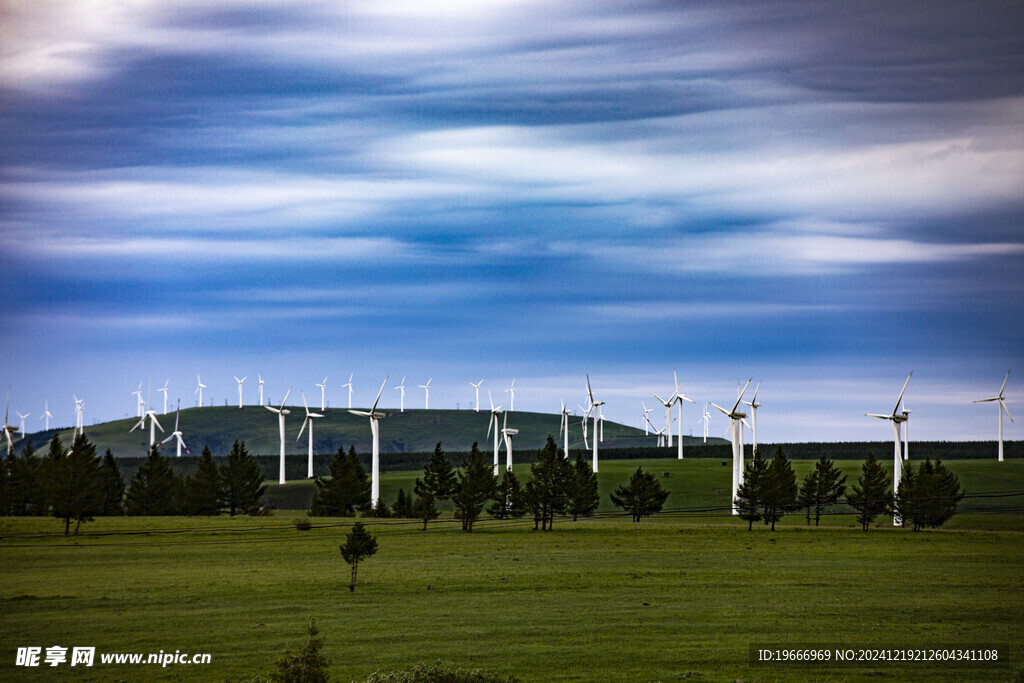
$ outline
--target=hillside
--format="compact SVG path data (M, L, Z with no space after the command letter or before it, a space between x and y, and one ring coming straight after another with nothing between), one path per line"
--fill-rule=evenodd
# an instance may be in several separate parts
M466 410L384 410L386 417L381 421L380 448L382 453L430 452L441 441L447 450L466 451L475 440L486 452L492 440L487 436L489 413ZM215 456L227 455L236 439L245 442L249 452L256 454L275 454L279 452L278 420L275 414L259 406L247 406L241 410L235 407L210 407L183 409L180 415L180 428L185 442L195 456L207 445ZM345 409L330 409L314 422L314 452L321 454L335 453L340 446L355 445L357 452L368 453L371 449L371 434L368 419L350 414ZM108 447L116 457L142 457L148 452L149 428L130 431L139 418L130 418L88 426L85 433L102 454ZM508 426L521 430L513 439L513 451L520 449L535 450L541 447L549 434L558 437L560 420L559 414L517 412L508 414ZM655 436L645 437L643 430L605 421L603 448L655 446ZM305 409L292 407L286 423L286 453L301 454L307 451L306 433L297 441ZM71 429L62 429L28 435L35 449L45 448L55 432L69 445L72 439ZM571 417L570 448L583 448L579 417ZM159 442L174 430L175 415L171 413L157 418L165 432L156 431ZM163 448L166 454L175 454L174 441ZM702 441L696 437L685 437L684 446ZM709 443L728 443L722 439L709 439ZM21 450L24 442L17 442L16 449Z

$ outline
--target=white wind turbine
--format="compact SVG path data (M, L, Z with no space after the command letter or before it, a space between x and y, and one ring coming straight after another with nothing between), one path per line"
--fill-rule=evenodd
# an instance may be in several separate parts
M79 433L84 434L84 399L78 399L77 396L73 395L75 402L75 411L76 417L74 434L78 435Z
M198 395L199 403L199 407L203 407L203 389L207 387L201 381L199 374L197 374L197 387L194 393Z
M648 436L650 433L650 421L648 415L651 411L651 409L647 408L644 402L642 402L643 410L643 417L645 432L645 436Z
M9 402L10 392L10 388L8 391L4 422L2 429L3 435L6 439L8 443L8 457L14 452L14 443L11 434L17 430L14 426L8 424Z
M352 405L352 401L353 387L352 381L355 373L350 373L350 377L348 382L342 386L348 388L348 409L351 409Z
M514 377L509 387L505 392L510 394L509 411L514 411L514 387L515 379Z
M683 460L683 443L682 426L683 422L682 415L682 405L683 401L695 403L693 400L681 393L681 385L679 384L675 368L673 371L675 386L675 401L678 405L678 434L677 459Z
M284 407L293 387L290 387L279 409L269 405L263 407L277 414L279 423L280 448L279 465L279 484L285 484L286 480L285 465L285 416L291 412Z
M316 384L321 390L321 412L325 411L325 392L326 382L328 378L326 375L321 383Z
M890 421L894 432L894 460L893 495L895 496L899 482L902 477L902 453L901 424L907 421L908 415L899 409L907 386L912 375L912 370L906 380L890 415L874 414L864 414L867 416ZM893 521L894 526L902 525L902 521L898 514L894 512Z
M379 496L379 420L385 417L385 414L376 412L377 405L384 387L389 377L387 374L385 379L381 386L372 408L369 412L349 409L349 413L370 418L372 438L372 455L371 504L376 507Z
M45 430L49 431L49 420L53 417L52 413L48 409L48 400L45 404L44 413L39 417L45 421Z
M997 396L971 401L974 403L997 402L998 424L998 462L1004 462L1003 433L1003 423L1002 416L1004 411L1009 419L1013 423L1012 417L1009 413L1005 403L1004 391L1011 370L1008 371Z
M247 376L240 379L235 376L233 377L238 384L238 389L239 409L243 409L243 383L247 380Z
M506 449L507 462L506 466L508 470L512 470L513 465L512 436L517 435L519 431L518 429L510 428L507 427L507 419L508 413L506 412L503 417L503 427L501 431L503 436Z
M163 399L163 412L162 414L166 415L167 411L168 391L169 379L165 381L165 385L161 388L158 388L158 392L162 392L164 394ZM180 400L179 402L179 411L180 409Z
M499 472L499 436L498 417L503 411L502 406L494 406L490 390L488 396L491 408L490 413L487 436L489 437L493 428L494 435L493 440L494 464L494 475L497 476Z
M308 478L314 478L313 465L313 418L320 418L324 416L310 411L304 395L300 390L305 408L306 415L296 441L300 440L307 423L309 427L308 438Z
M756 452L757 446L757 422L756 418L757 410L762 404L757 402L757 395L759 388L759 382L755 389L751 401L744 401L743 403L751 408L752 449L752 453Z
M589 378L589 374L587 374L587 384L588 398L592 411L594 423L594 435L592 455L593 464L592 469L594 473L598 473L598 446L600 434L600 430L598 414L598 410L600 406L604 405L604 401L595 401L593 395Z
M429 409L429 393L430 383L432 380L432 376L425 385L417 385L425 390L425 409Z
M162 432L166 431L159 424L156 418L156 412L150 407L140 420L130 431L131 432L140 427L144 427L147 417L150 421L150 448L152 448L156 442L155 439L155 431L157 427Z
M32 414L30 413L24 414L24 415L17 411L16 412L20 419L20 427L18 431L20 432L19 440L25 437L25 419Z
M569 457L569 417L572 412L566 405L563 398L561 401L561 411L560 436L564 435L564 456L567 460Z
M131 392L132 396L137 396L136 407L137 405L137 417L142 417L143 413L141 408L145 405L142 399L142 394L141 390L142 386L142 382L141 381L136 391Z
M180 408L180 398L178 404L178 409L176 415L175 429L167 438L160 443L160 445L164 445L172 439L177 439L177 448L176 457L180 458L182 449L185 449L186 453L191 454L183 440L182 433L179 428Z
M665 409L666 423L664 433L667 434L667 446L672 447L672 431L671 429L672 417L671 413L673 404L675 400L675 393L667 400L663 399L653 392L649 392L654 397L660 402L661 402Z
M471 386L475 387L475 402L474 404L476 412L479 412L479 389L482 384L483 380L482 379L477 383L468 382Z
M404 412L404 403L405 387L404 383L406 378L403 376L402 382L397 386L392 388L400 391L400 412Z
M739 394L732 408L729 412L711 401L711 404L730 419L730 425L733 459L732 486L730 503L733 515L738 515L739 511L735 503L739 486L743 483L744 469L744 458L742 438L742 428L745 423L746 414L738 411L742 396L752 379L750 378Z
M258 374L259 403L261 407L264 405L263 389L264 383L260 374Z
M702 416L698 423L703 423L703 441L706 445L708 435L710 419L711 415L708 409L708 404L704 403Z
M590 448L588 440L588 422L590 414L590 408L584 409L579 403L577 405L581 412L582 416L581 422L582 430L582 434L584 446L584 450L589 450Z

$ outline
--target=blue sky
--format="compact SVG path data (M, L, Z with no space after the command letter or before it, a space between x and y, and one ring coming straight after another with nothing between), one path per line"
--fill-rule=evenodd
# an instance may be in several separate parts
M343 384L353 372L357 404L371 401L385 374L408 380L407 406L423 405L420 385L432 376L431 407L469 408L481 377L497 399L516 376L516 408L557 412L560 398L583 403L586 372L610 418L639 426L647 391L670 392L672 368L696 401L728 402L738 379L761 381L760 441L888 439L890 427L862 416L890 408L908 371L916 371L907 392L915 439L995 438L995 410L969 402L995 393L1008 367L1019 368L1007 386L1010 411L1018 416L1024 348L1024 7L1018 2L845 3L479 2L213 2L8 3L0 17L0 278L5 304L0 339L0 379L11 385L11 407L37 421L47 400L58 424L73 422L73 393L86 399L86 422L135 415L132 390L149 380L192 406L197 372L217 405L238 395L232 375L247 376L246 401L256 402L255 376L262 373L268 397L280 399L291 384L311 395L326 374L331 405L345 404ZM699 408L690 408L683 431L698 433ZM399 393L389 387L382 402L397 405Z

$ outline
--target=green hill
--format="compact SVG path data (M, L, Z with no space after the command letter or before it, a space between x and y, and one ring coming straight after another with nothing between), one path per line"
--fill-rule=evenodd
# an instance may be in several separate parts
M493 436L487 437L489 413L466 410L383 410L386 416L380 423L380 448L382 453L430 452L439 441L450 451L466 451L475 440L487 452ZM226 455L236 439L245 442L249 452L256 454L277 454L279 450L278 420L275 414L259 406L247 406L241 410L235 407L210 407L183 409L180 414L180 429L192 455L198 455L206 445L216 457ZM367 418L353 415L341 408L324 411L324 417L314 419L314 453L332 454L341 446L355 445L357 452L366 453L371 450L371 433ZM149 440L149 428L130 431L139 418L130 418L88 426L85 433L102 454L108 447L116 457L139 457L147 455ZM508 426L520 429L513 441L513 449L537 450L549 434L558 437L561 415L525 412L509 413ZM645 437L642 430L606 420L601 448L624 448L656 445L655 436ZM296 441L304 416L304 409L292 407L286 423L286 454L301 454L307 452L307 436ZM28 435L35 449L44 449L55 432L68 445L72 439L72 430L62 429ZM571 417L570 448L583 448L580 417ZM166 438L174 429L174 413L157 417L165 432L157 431L157 441ZM685 437L684 445L696 444L701 440L696 437ZM174 441L164 447L165 454L175 454ZM709 443L728 443L722 439L709 439ZM15 443L19 452L23 444Z

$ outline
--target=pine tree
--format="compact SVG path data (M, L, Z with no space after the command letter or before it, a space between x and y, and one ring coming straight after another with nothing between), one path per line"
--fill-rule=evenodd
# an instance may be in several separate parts
M583 456L582 452L577 452L576 460L573 465L567 505L567 512L572 515L573 521L577 521L579 515L590 516L597 510L600 502L597 474L593 472L591 465Z
M649 516L661 510L670 492L663 489L659 481L652 473L644 472L641 465L631 477L626 486L620 486L610 495L612 503L631 513L634 522L639 522L642 516Z
M64 521L64 535L69 534L71 520L76 520L76 536L82 521L91 521L102 508L103 502L103 483L99 459L96 455L95 447L84 434L79 434L75 439L71 449L66 456L49 462L47 470L51 509L54 516Z
M46 512L47 498L44 484L45 478L43 471L45 461L36 455L30 441L24 447L19 458L10 452L6 459L7 465L10 514L16 516L30 516L41 515Z
M811 508L814 510L815 526L818 526L823 513L838 502L845 492L847 477L834 465L833 461L823 454L815 465L815 469L804 482L804 487L811 487L808 492L801 491L799 507L808 507L808 522L809 524ZM808 479L813 483L808 485Z
M327 683L329 677L327 669L330 661L320 652L323 645L323 638L317 638L319 631L312 617L307 628L307 640L302 650L297 655L293 655L290 651L286 651L277 662L277 670L270 674L269 679L272 683Z
M366 531L361 522L356 521L346 538L345 543L339 547L344 560L352 566L352 572L349 587L350 591L354 591L357 579L357 568L360 561L374 555L378 550L375 538L370 533Z
M103 494L103 502L100 514L104 516L119 516L124 514L124 507L125 485L124 479L110 449L108 447L101 463L101 471Z
M748 522L748 530L752 530L752 523L762 519L763 492L767 475L768 463L757 449L754 453L753 458L745 464L743 483L737 488L737 496L734 503L741 519Z
M892 484L891 480L874 457L873 453L869 452L862 469L862 473L857 483L852 486L852 492L846 495L847 503L858 512L857 520L862 526L863 531L867 531L874 518L891 510L893 505Z
M766 471L765 482L762 493L763 510L762 515L763 520L766 525L770 524L773 532L776 523L786 512L796 509L798 489L794 472L792 466L779 445L774 456Z
M497 486L492 467L485 462L477 442L473 442L468 458L463 459L461 471L457 475L456 490L453 496L456 517L461 519L463 531L471 532L474 523L479 517L486 503L494 497Z
M918 479L913 466L909 465L903 469L902 476L897 486L893 507L894 514L898 516L901 522L901 526L905 527L908 520L912 522L915 531L919 530L918 521L921 517L918 507L919 484Z
M488 514L500 519L513 518L519 518L526 514L528 507L524 492L518 479L511 469L505 469L497 485L493 503L487 510Z
M413 510L413 501L410 495L406 493L404 489L399 489L394 506L394 516L400 518L410 518L415 517Z
M224 481L220 470L214 461L209 447L205 446L196 468L185 480L185 486L188 514L193 515L209 516L221 514L225 500Z
M250 515L258 515L261 509L260 500L267 488L262 472L256 459L249 454L244 443L236 440L225 461L219 469L224 505L228 508L230 516L234 516L237 512Z
M130 483L126 498L126 511L128 515L175 515L180 513L182 507L180 497L182 489L181 482L159 450L158 445L151 447L147 460L140 465Z
M391 510L385 501L382 494L378 499L377 504L368 511L368 516L379 518L387 518L392 516Z
M441 501L449 499L454 494L456 487L456 477L453 467L442 449L442 444L438 442L433 453L424 468L421 489L431 495L435 501Z
M818 474L817 469L808 472L801 484L797 500L798 508L806 510L806 520L808 527L811 520L811 512L815 507L815 498L818 487Z
M440 515L434 499L421 485L421 481L417 478L416 482L417 488L417 494L413 502L413 509L414 517L422 521L423 525L421 530L425 531L430 520L435 519Z
M548 435L545 446L538 451L537 461L530 466L531 477L527 482L524 490L527 503L534 516L535 527L545 531L553 529L554 516L565 513L567 507L573 471L572 466L561 456L552 436Z
M957 477L938 460L933 465L929 458L920 463L916 472L909 466L904 469L903 477L898 485L895 503L895 510L901 517L905 527L907 519L912 521L914 532L928 527L938 528L954 514L958 503L963 496Z
M330 464L330 479L319 477L315 481L317 489L314 495L310 510L310 515L317 516L335 517L339 516L346 517L354 516L358 510L364 512L371 509L371 482L369 476L355 452L353 445L347 454L341 446Z
M0 458L0 516L6 516L11 514L11 489L9 469L9 464L13 459L13 451L9 451L5 457Z
M935 495L935 504L932 515L928 518L928 523L931 528L937 528L946 522L955 514L959 501L964 497L964 493L960 486L958 477L946 467L941 461L937 459L934 468L934 473L936 484L934 489Z

